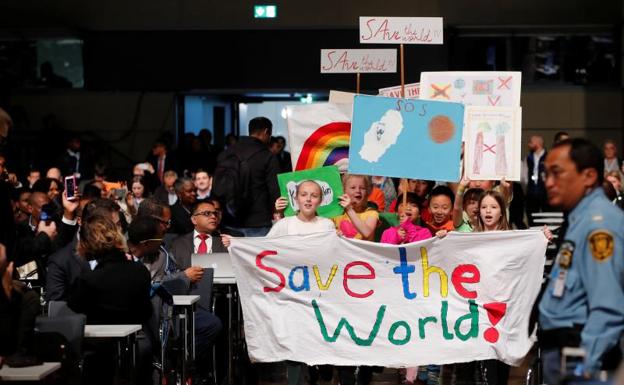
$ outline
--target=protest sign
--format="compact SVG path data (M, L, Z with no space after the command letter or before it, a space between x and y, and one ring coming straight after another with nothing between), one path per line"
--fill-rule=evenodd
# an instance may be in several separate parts
M349 172L368 175L379 175L393 177L447 181L459 181L462 128L463 124L464 106L458 103L440 102L358 95L354 98L353 117L349 157Z
M397 49L321 49L321 73L396 73L397 69Z
M358 94L355 93L345 92L344 91L330 90L329 95L328 102L334 104L348 104L352 109L353 100L354 96Z
M300 236L295 235L270 238L233 238L230 249L243 309L246 341L250 358L255 362L272 362L288 360L309 364L372 365L395 367L450 363L495 359L514 365L520 362L532 345L527 331L532 305L540 289L547 241L540 230L451 233L442 239L434 238L416 243L395 246L342 238L332 231Z
M321 204L317 211L317 215L330 218L343 214L344 210L339 204L339 198L343 193L342 183L338 168L335 166L329 166L281 174L277 175L281 196L287 197L289 204L284 213L285 216L294 216L299 209L295 199L296 195L296 188L301 182L309 180L315 181L321 187L323 195Z
M443 44L443 19L440 17L360 17L359 21L360 43L404 44Z
M420 80L420 99L461 102L466 105L506 107L520 107L521 72L492 72L422 72Z
M346 170L348 163L348 151L351 126L351 105L347 104L318 103L309 105L290 106L290 114L287 119L292 162L295 171L332 165L337 165L340 170Z
M510 108L498 107L467 106L465 112L464 131L465 149L464 153L465 165L465 172L468 178L476 180L500 180L504 178L509 181L519 181L521 170L521 119L522 111L521 107Z
M420 91L420 83L413 83L411 84L407 84L404 86L405 98L410 99L418 99ZM399 98L401 97L401 85L398 86L379 89L379 95L381 96Z

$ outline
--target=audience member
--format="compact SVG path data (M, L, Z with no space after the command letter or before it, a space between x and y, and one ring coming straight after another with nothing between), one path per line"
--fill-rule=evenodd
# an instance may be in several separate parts
M195 187L192 180L187 178L182 178L175 182L175 190L179 200L171 207L172 221L170 231L175 234L185 234L193 230L193 224L191 220L191 210L196 201L196 196Z
M164 172L170 170L177 171L178 169L177 161L173 155L168 153L168 149L167 145L165 141L158 139L154 144L152 148L152 154L148 157L147 161L152 165L154 172L161 184L164 182Z
M40 170L36 169L31 169L33 170L30 170L26 179L27 179L27 185L28 189L32 189L35 183L41 178L41 174Z
M545 170L544 166L544 162L546 158L547 152L544 146L543 139L540 135L535 135L530 137L528 145L530 152L526 159L527 170L526 205L526 212L530 225L534 224L533 223L531 214L550 210L549 209L544 181Z
M171 250L180 267L184 269L191 266L191 255L195 253L200 254L218 252L228 252L223 244L220 235L217 231L222 216L211 201L197 203L192 210L191 220L194 227L192 231L177 238L173 242Z
M21 282L13 280L13 275L14 263L8 260L6 248L3 244L0 244L0 278L2 285L0 292L0 364L5 357L17 354L24 355L32 352L34 341L34 334L35 318L41 313L41 307L39 297L36 293Z
M177 172L170 170L165 172L164 177L164 181L162 185L158 186L154 192L153 197L158 201L171 206L175 204L178 198L174 188L175 182L178 178Z
M88 158L81 150L81 140L79 136L75 134L73 134L68 137L65 150L61 155L57 162L63 176L74 176L79 180L92 178L93 174L93 166Z
M293 169L291 161L291 155L289 151L285 151L286 141L283 136L278 136L276 137L271 137L269 146L271 151L277 159L279 164L280 173L291 172Z
M617 155L617 148L616 144L614 140L609 139L605 141L603 146L604 162L604 170L605 176L611 172L618 172L621 176L622 172L621 166L623 166L622 161Z
M570 136L567 132L563 131L560 131L556 133L553 140L553 144L556 144L560 142L569 138L570 138Z
M212 181L212 176L206 171L202 169L198 169L195 173L193 179L194 184L196 189L196 197L197 201L204 201L208 199L211 195Z
M51 167L53 168L49 168L46 173L46 178L53 179L59 181L63 180L63 176L60 169L56 167Z

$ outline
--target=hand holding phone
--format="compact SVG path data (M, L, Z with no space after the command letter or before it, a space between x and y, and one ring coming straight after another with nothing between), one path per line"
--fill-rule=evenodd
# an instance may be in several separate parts
M76 199L77 191L76 177L72 175L73 176L69 176L65 177L64 181L67 200L72 201Z

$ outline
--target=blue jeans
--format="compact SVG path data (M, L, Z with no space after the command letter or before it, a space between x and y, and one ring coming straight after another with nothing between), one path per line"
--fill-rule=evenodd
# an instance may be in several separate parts
M268 227L236 227L228 226L227 228L237 231L241 233L246 237L263 237L267 235L271 228L270 226Z

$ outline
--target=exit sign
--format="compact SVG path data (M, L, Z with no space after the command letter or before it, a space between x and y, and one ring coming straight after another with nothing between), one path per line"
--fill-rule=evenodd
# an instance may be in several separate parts
M277 14L277 6L275 5L255 5L254 8L254 18L276 18Z

